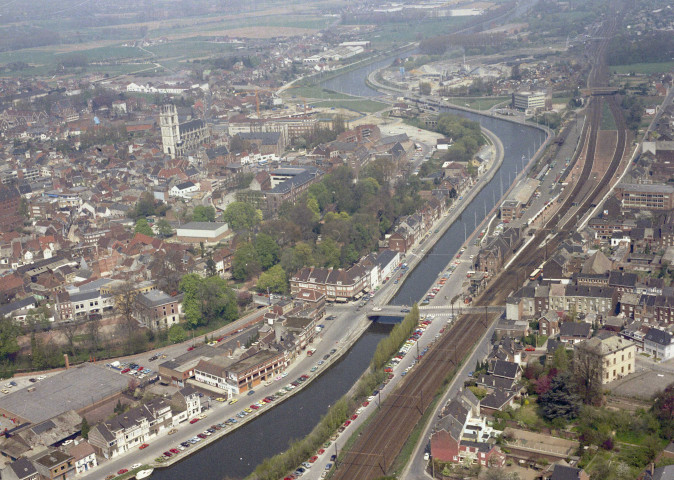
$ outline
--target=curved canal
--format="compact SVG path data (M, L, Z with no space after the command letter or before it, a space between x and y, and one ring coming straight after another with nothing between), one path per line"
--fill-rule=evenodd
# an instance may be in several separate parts
M170 468L154 470L153 479L176 480L189 478L217 479L246 477L264 459L286 450L292 440L302 438L310 432L332 404L349 390L368 365L377 344L386 334L388 327L374 324L337 363L303 390L248 424L195 453ZM456 110L455 113L477 121L500 138L504 147L504 161L494 177L483 189L413 271L409 274L391 304L410 304L420 299L464 242L464 238L472 232L508 187L522 167L524 156L527 160L545 139L545 133L537 129L501 120ZM345 93L372 97L380 94L365 85L364 80L369 73L390 63L392 56L325 82L322 87Z

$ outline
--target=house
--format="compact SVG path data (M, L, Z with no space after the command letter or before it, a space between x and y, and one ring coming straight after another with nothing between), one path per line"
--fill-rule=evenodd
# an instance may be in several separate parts
M495 333L498 338L505 336L518 338L527 336L529 333L529 322L522 320L517 320L499 319L495 329Z
M199 186L190 181L186 181L175 185L169 190L169 197L182 198L186 199L190 198L192 193L199 191Z
M549 478L549 480L590 480L590 476L583 470L579 468L572 467L559 464L555 464L552 474Z
M513 381L518 381L521 377L522 370L521 366L516 363L502 360L492 360L489 364L487 373L498 378L504 378Z
M560 326L560 331L559 342L570 345L589 339L591 335L591 324L583 322L582 323L572 322L563 322Z
M440 419L434 427L430 440L432 457L437 460L445 462L460 463L466 462L487 466L504 466L506 457L494 443L488 441L494 433L479 415L480 403L470 391L460 391L458 396L450 401L443 409L440 415Z
M88 471L90 469L94 468L98 465L95 453L95 449L85 439L81 439L77 440L68 448L67 452L73 457L75 464L75 473L78 474Z
M507 407L512 407L518 393L510 390L503 390L497 388L481 400L480 405L480 413L487 415L494 415L495 412L502 411Z
M674 356L674 338L671 333L655 328L650 328L644 338L644 352L650 355L657 360L664 361L668 360Z
M139 293L135 298L136 318L146 326L154 330L164 329L168 329L173 325L179 323L182 312L182 294L172 297L160 290L152 290L145 293Z
M1 472L0 478L4 480L38 480L40 476L33 463L24 457L22 457L8 464Z
M174 394L172 398L172 408L174 408L173 425L176 425L182 422L191 420L201 413L201 405L199 393L193 386L188 385Z
M674 480L674 465L666 465L666 466L655 468L651 471L647 471L643 478L645 480Z
M574 371L579 372L596 372L597 379L604 385L621 378L635 371L636 346L633 342L616 336L612 336L602 340L596 337L574 344ZM588 365L599 367L597 368L588 368Z
M544 335L550 337L556 336L559 332L559 317L555 311L549 310L546 314L539 319L539 335Z
M162 398L157 398L147 403L95 425L89 433L89 442L96 450L98 454L108 459L115 457L137 447L153 438L172 424L172 412L169 402Z
M41 456L34 460L34 464L41 477L46 480L65 480L71 478L75 472L75 462L73 456L70 455L59 450L53 450L46 454Z

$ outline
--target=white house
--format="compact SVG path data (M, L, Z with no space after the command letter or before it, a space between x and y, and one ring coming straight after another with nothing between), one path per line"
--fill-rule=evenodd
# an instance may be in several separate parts
M184 403L186 407L185 410L174 414L173 419L173 425L176 426L180 423L190 420L198 416L201 412L201 406L199 393L193 386L186 386L174 394L173 398L179 401L179 403Z
M100 455L106 458L113 458L130 450L134 450L156 436L167 428L173 425L172 418L172 411L168 400L163 398L157 398L147 403L95 425L89 433L89 442L97 451Z
M395 269L400 263L400 252L391 250L384 250L377 256L378 271L380 282L381 282L388 277L389 278L392 276Z
M668 360L674 357L674 337L668 332L654 328L651 328L646 334L644 338L644 352L650 355L655 359L662 361Z
M190 181L187 181L182 183L174 185L169 192L169 196L174 197L185 198L189 198L191 193L199 191L199 186Z
M68 449L68 453L75 459L75 468L76 474L80 474L97 466L97 461L94 447L84 440L75 440L75 443Z

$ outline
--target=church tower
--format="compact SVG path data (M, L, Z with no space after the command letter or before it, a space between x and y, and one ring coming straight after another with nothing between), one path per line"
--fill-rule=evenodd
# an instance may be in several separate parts
M178 151L182 144L180 137L180 132L179 121L176 106L171 104L161 106L160 121L163 149L164 153L171 156L171 158L175 158Z

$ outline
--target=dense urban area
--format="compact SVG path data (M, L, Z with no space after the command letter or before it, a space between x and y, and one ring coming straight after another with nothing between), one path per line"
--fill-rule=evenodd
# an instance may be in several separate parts
M118 479L383 480L395 479L566 480L674 480L674 9L666 0L372 0L360 2L315 1L153 0L28 0L0 6L0 480Z

